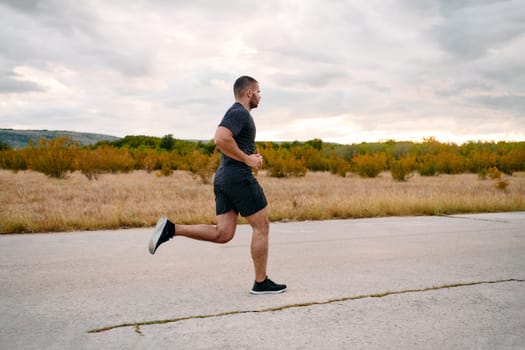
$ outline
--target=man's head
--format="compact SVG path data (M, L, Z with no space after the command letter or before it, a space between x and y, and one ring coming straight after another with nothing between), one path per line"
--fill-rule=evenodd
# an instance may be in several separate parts
M253 78L249 76L241 76L235 81L233 89L234 91L235 99L246 107L250 110L257 107L261 99L260 94L259 85L257 81Z

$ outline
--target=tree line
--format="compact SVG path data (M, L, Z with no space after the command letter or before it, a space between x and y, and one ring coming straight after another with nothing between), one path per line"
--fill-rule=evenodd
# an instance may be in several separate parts
M363 177L375 177L383 171L390 171L394 179L405 182L415 172L423 176L435 176L441 174L476 173L481 177L494 176L503 173L510 175L516 172L525 170L525 142L469 142L461 145L439 142L433 138L428 138L419 143L391 141L345 145L324 142L318 138L304 142L258 142L256 147L265 160L263 168L272 177L304 176L308 171L329 171L344 177L353 172ZM11 149L7 144L0 144L0 168L16 171L28 169L38 171L55 178L66 178L69 172L80 171L90 179L95 179L101 174L136 170L157 171L159 175L169 175L175 170L190 171L208 183L220 162L220 153L213 142L178 140L170 134L163 137L141 136L128 136L115 141L102 141L90 146L82 146L68 137L30 141L27 147L20 149Z

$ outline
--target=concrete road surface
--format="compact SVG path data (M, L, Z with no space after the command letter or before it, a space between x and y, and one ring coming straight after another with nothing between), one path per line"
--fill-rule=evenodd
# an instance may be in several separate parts
M440 217L408 217L271 224L270 271L271 279L288 284L288 291L280 295L253 296L249 294L253 276L249 247L251 234L248 226L240 226L234 240L224 246L178 238L160 247L155 256L148 254L147 243L152 229L0 236L0 349L370 349L525 349L525 212Z

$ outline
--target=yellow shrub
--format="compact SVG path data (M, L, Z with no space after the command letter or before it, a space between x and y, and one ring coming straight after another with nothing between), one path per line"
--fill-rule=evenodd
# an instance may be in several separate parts
M390 171L393 178L398 181L406 181L410 177L412 172L416 169L416 160L415 156L409 155L400 157L399 159L392 159L390 162Z
M36 146L32 143L31 143L27 152L28 158L28 167L33 170L41 172L51 177L60 178L64 178L67 176L67 172L74 170L73 163L78 151L78 144L73 142L71 138L67 137L59 137L49 140L43 138L39 140Z
M491 167L487 169L487 174L490 179L500 179L502 174L501 173L498 169L497 167Z
M366 177L373 178L377 176L381 172L386 169L386 154L383 152L379 153L376 153L372 155L368 154L360 155L356 155L352 160L353 165L352 169L358 174L362 177Z

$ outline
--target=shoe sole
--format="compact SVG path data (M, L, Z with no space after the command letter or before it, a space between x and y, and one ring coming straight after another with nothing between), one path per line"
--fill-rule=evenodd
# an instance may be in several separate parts
M276 291L258 291L250 290L250 294L256 295L273 294L278 294L283 293L287 291L287 288L284 288L284 289Z
M149 242L148 247L149 251L152 255L155 253L157 244L160 238L164 228L168 220L166 216L162 216L158 221L155 228L154 233Z

